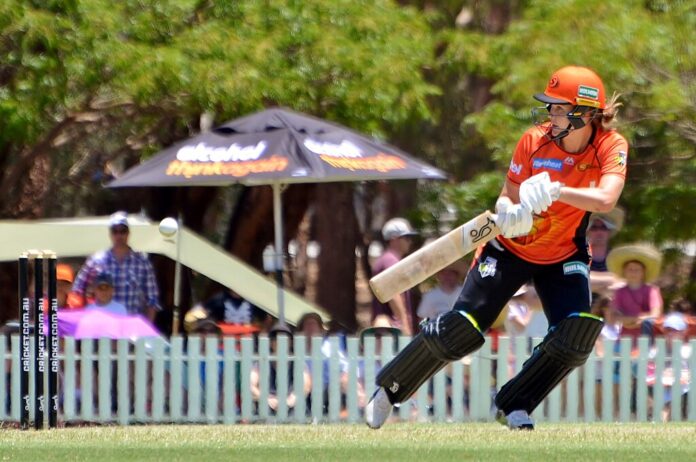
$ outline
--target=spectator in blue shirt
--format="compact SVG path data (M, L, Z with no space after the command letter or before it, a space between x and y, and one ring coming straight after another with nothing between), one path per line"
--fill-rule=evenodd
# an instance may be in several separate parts
M79 272L73 285L73 293L80 297L84 300L87 290L93 283L98 274L104 272L109 273L113 279L114 293L113 300L123 304L129 314L141 314L146 316L150 321L154 321L157 311L161 310L159 302L159 292L153 269L147 255L133 250L128 244L129 232L130 231L126 212L116 212L110 217L109 230L112 247L104 251L99 252L89 257Z

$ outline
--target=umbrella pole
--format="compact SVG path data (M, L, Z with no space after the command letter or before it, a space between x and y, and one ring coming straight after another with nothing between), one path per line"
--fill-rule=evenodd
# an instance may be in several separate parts
M285 325L285 318L283 268L284 268L283 253L282 211L282 187L280 183L276 182L272 184L273 192L273 205L274 225L275 247L275 274L277 286L277 298L279 321L281 325Z
M177 219L178 225L176 235L176 259L175 264L174 287L173 301L174 305L172 328L172 335L179 335L180 318L180 296L181 274L181 263L180 258L181 238L183 221L181 212L180 212Z

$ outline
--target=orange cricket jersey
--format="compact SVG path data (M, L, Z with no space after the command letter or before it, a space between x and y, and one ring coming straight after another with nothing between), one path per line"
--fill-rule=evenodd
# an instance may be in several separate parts
M548 172L552 181L558 181L566 186L580 188L597 187L602 176L612 174L625 178L628 147L626 139L616 131L608 131L597 129L590 143L582 153L567 153L545 135L549 125L531 128L524 133L517 145L507 175L508 180L518 185L528 178L544 171ZM535 215L532 229L528 235L511 239L497 237L506 248L518 256L533 263L546 264L556 263L565 259L577 251L574 239L585 234L585 230L580 228L587 211L556 201L542 215Z

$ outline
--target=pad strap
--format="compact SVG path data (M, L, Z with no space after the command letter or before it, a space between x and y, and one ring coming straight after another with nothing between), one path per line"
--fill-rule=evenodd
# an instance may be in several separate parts
M435 319L424 326L422 331L426 344L432 353L439 359L449 361L457 360L481 347L485 341L479 330L476 322L468 313L461 311L450 311L440 315Z

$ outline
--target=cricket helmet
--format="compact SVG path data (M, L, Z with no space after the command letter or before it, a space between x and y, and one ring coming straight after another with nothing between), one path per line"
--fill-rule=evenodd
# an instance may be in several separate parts
M566 66L554 72L551 77L544 92L535 94L534 98L546 104L571 104L577 106L586 106L599 109L604 109L606 104L604 85L600 77L592 70L586 67L574 66Z

